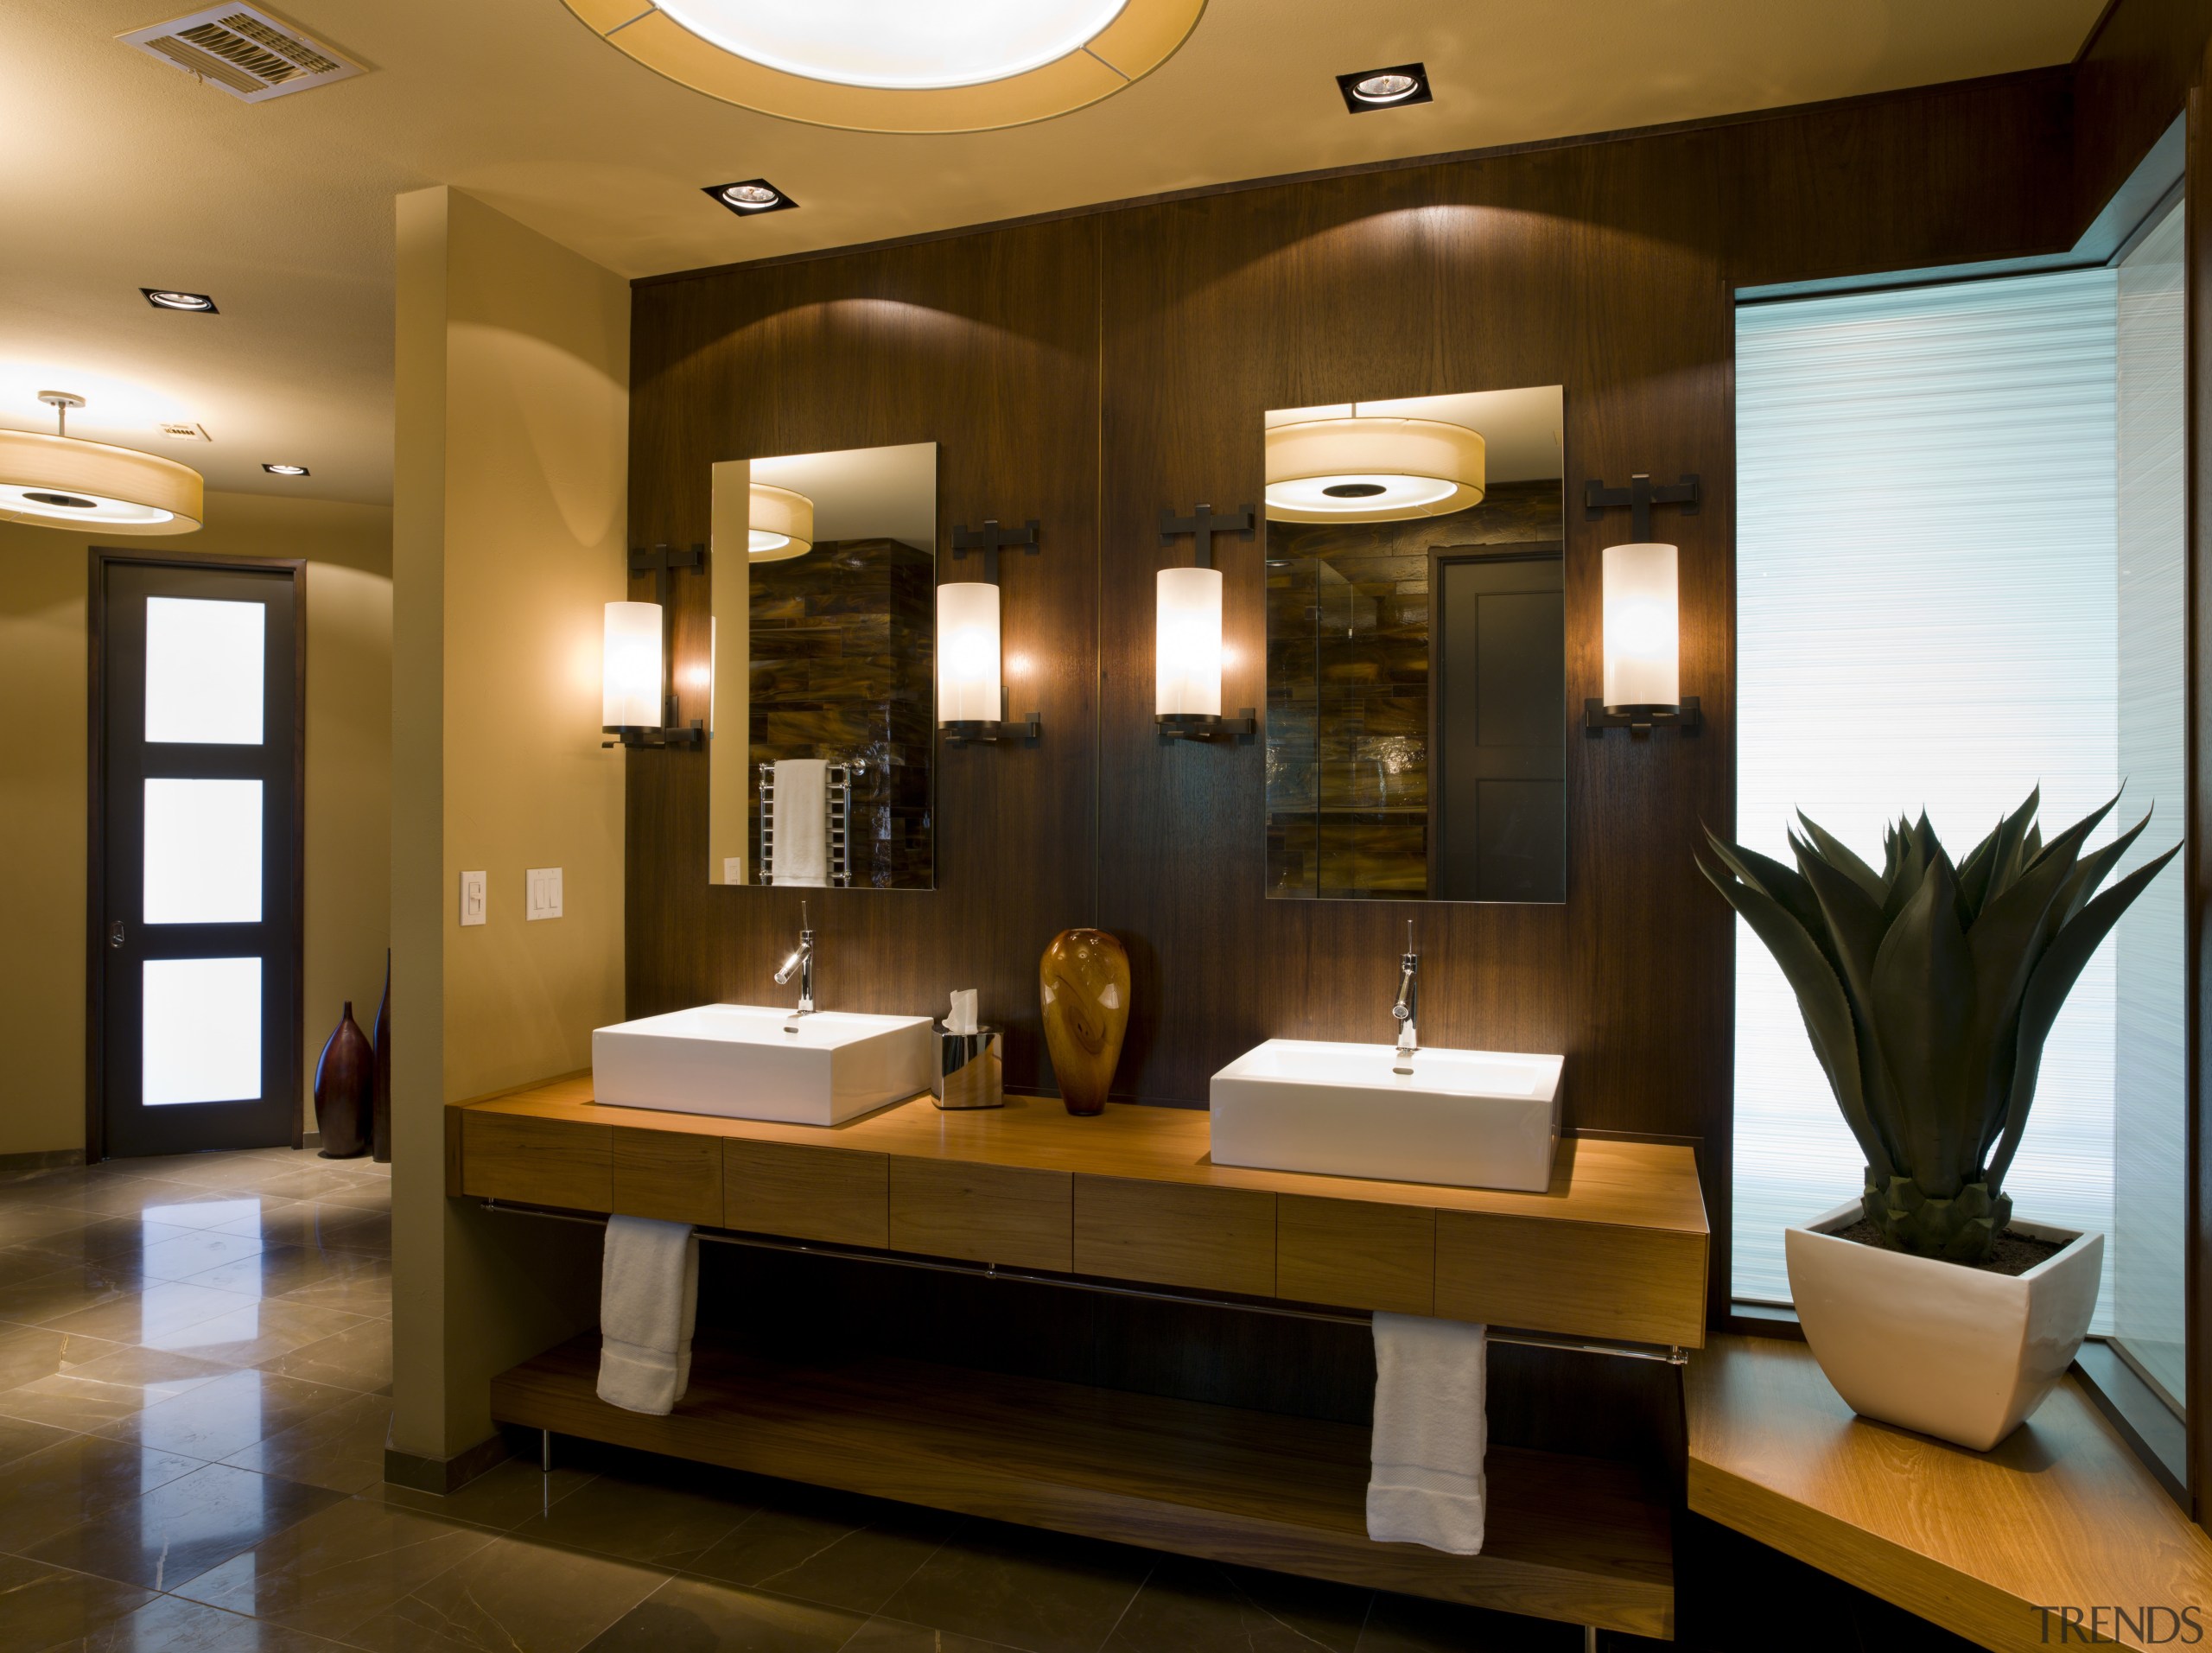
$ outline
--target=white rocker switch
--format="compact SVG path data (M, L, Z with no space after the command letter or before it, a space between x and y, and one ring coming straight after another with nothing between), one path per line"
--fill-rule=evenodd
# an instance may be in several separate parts
M557 919L563 917L563 876L561 868L528 869L526 873L526 919L531 921Z
M486 873L480 871L462 871L460 875L459 924L463 926L481 925L486 923Z

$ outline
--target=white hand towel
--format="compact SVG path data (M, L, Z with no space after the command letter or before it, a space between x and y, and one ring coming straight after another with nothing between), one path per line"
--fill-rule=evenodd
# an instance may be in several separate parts
M828 881L826 760L784 760L774 765L772 879L776 886L824 887Z
M1366 1516L1368 1535L1376 1542L1415 1543L1454 1554L1478 1554L1484 1535L1486 1421L1484 1326L1426 1318L1378 1313L1372 1319L1377 1373Z
M625 1409L658 1415L669 1414L688 1388L697 1287L697 1242L689 1225L617 1215L608 1219L603 1259L601 1316L604 1345L596 1390L601 1399Z

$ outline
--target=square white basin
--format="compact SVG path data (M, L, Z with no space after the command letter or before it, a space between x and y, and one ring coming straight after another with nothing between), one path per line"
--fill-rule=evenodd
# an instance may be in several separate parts
M1399 1074L1394 1046L1275 1039L1255 1047L1216 1074L1211 1082L1211 1157L1215 1163L1379 1179L1542 1192L1549 1184L1560 1120L1562 1057L1425 1048L1410 1059L1411 1075Z
M928 1090L931 1019L823 1012L797 1017L789 1010L715 1003L595 1029L592 1046L594 1098L600 1103L758 1120L829 1126Z

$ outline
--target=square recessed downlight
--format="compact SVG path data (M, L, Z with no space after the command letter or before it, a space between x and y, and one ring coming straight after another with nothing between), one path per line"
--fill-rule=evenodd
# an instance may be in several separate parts
M1337 81L1348 110L1354 114L1433 101L1429 81L1424 64L1416 62L1338 75Z
M210 296L176 289L149 289L141 288L140 291L150 306L161 309L188 313L218 314L218 308Z
M745 217L796 207L798 203L763 177L704 187L703 193L737 216Z
M282 477L306 477L311 474L308 467L297 464L277 462L264 462L262 467L265 473Z

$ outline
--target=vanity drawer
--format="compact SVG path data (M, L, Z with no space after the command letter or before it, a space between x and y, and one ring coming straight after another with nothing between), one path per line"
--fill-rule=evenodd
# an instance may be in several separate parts
M601 1212L613 1209L612 1127L472 1109L464 1111L461 1148L463 1192L468 1195Z
M889 1245L900 1251L1067 1272L1071 1268L1071 1174L1066 1172L899 1158L891 1162L889 1179Z
M1073 1271L1080 1274L1259 1296L1275 1294L1276 1197L1269 1192L1078 1174L1073 1178Z
M731 1229L841 1244L882 1249L888 1245L887 1156L879 1153L729 1139L725 1144L721 1224Z
M714 1136L614 1126L613 1129L613 1211L620 1214L709 1226L721 1225L723 1213L721 1140Z
M1702 1234L1441 1210L1437 1219L1435 1313L1440 1317L1532 1330L1689 1347L1703 1346L1707 1243Z
M1279 1197L1277 1211L1277 1295L1294 1300L1427 1316L1435 1311L1436 1213L1432 1208L1286 1194Z

